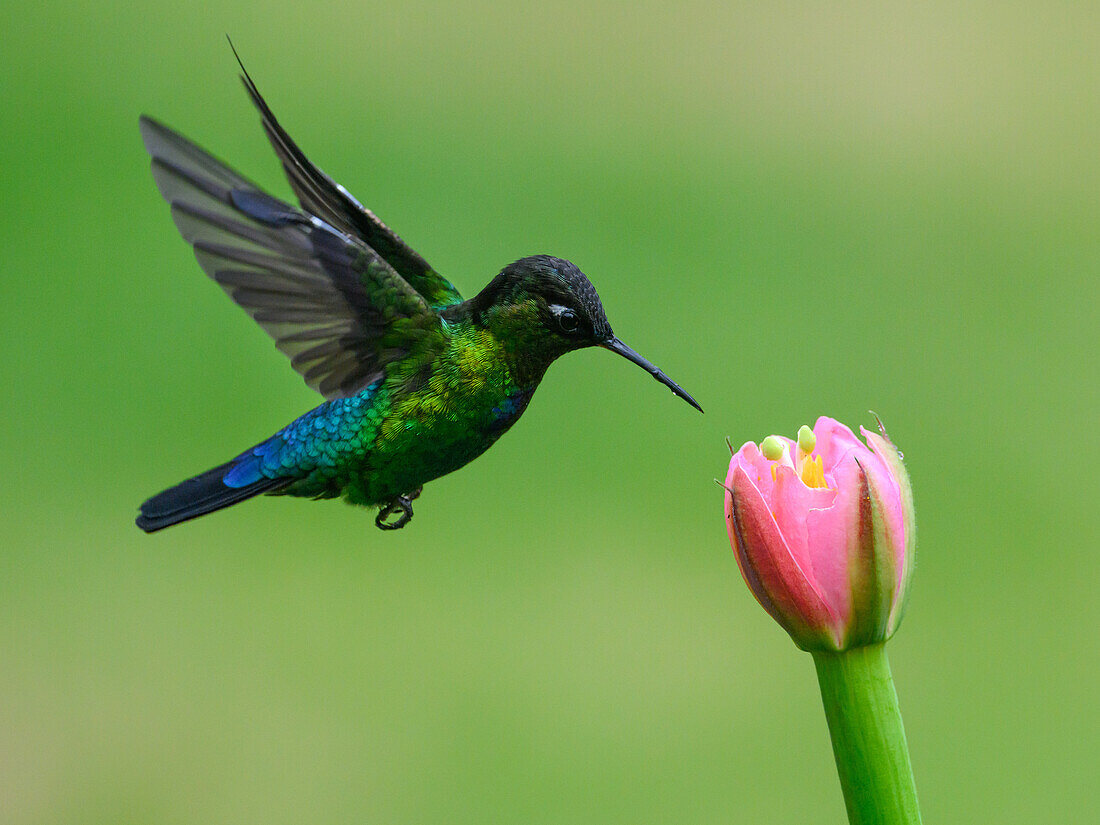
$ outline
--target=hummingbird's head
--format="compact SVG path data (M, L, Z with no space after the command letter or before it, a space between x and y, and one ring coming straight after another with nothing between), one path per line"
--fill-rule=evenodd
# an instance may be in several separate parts
M606 316L599 295L589 280L577 266L568 260L546 255L537 255L521 259L504 268L471 302L475 319L492 318L498 322L510 322L510 337L521 337L520 345L546 353L551 360L568 351L593 346L601 346L621 355L644 369L697 409L702 410L693 398L655 366L624 344L616 337Z
M545 334L559 339L559 344L565 351L599 344L613 334L596 290L588 279L574 263L563 259L542 254L521 259L507 266L487 288L486 292L492 291L492 303L515 306L522 304L537 311L537 322Z

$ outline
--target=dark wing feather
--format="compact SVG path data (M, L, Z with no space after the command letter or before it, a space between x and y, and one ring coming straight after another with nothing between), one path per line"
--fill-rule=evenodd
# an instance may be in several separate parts
M289 181L303 208L345 233L360 238L392 266L395 271L423 296L429 305L439 308L460 302L462 298L453 285L433 270L425 260L344 188L311 162L281 126L254 83L234 49L234 53L242 70L242 81L253 102L261 114L265 131L282 164Z
M276 342L310 386L329 398L351 396L376 379L386 364L404 354L418 336L440 328L439 316L393 268L369 247L315 217L264 193L254 184L178 134L146 116L139 121L156 182L183 237L193 245L200 265Z

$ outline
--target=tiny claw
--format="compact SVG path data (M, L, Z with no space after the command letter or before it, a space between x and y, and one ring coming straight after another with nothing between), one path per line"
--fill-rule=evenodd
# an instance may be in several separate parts
M405 527L411 520L413 516L411 501L420 495L422 487L409 494L398 497L381 509L376 518L376 526L383 530L396 530ZM396 520L390 521L390 516L398 515Z

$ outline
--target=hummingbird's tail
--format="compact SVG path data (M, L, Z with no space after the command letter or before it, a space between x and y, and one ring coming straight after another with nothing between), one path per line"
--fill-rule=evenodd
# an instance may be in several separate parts
M232 486L225 482L226 477L240 462L239 458L200 474L162 492L142 503L136 525L146 532L153 532L234 504L262 493L274 491L289 484L291 479L271 479L260 476L253 481L239 486Z

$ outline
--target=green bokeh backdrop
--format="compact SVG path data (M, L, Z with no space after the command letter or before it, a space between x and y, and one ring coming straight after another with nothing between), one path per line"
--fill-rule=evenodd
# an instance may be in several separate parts
M890 648L926 822L1093 822L1096 810L1097 718L1097 270L1100 263L1100 12L1095 4L931 4L915 7L709 4L232 3L170 5L78 2L6 6L0 17L0 244L3 250L0 577L0 823L842 823L844 814L812 667L748 596L729 551L714 477L724 474L726 447L829 414L856 425L879 411L906 455L918 501L920 556L909 616ZM131 525L141 499L263 438L317 401L257 328L202 275L154 189L136 127L140 111L165 119L283 196L289 192L237 79L226 30L283 123L315 160L376 211L469 296L511 259L543 251L575 259L597 285L618 334L695 394L708 413L701 417L626 362L594 349L555 364L522 422L482 459L427 488L409 530L380 534L367 513L336 504L266 499L151 537Z

